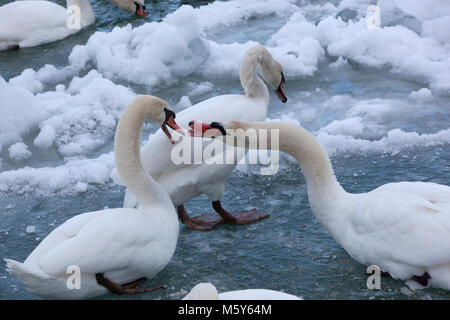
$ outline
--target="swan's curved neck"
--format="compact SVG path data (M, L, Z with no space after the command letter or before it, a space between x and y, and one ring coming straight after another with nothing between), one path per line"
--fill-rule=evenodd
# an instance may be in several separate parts
M72 5L73 6L77 7L80 9L80 13L81 23L82 27L91 24L95 21L95 16L89 0L67 0L67 7L70 11ZM76 13L71 11L71 15L72 14Z
M141 104L135 103L131 103L124 112L120 119L115 136L114 147L114 152L117 170L119 175L131 192L135 194L139 199L140 203L144 206L149 205L167 200L171 203L170 199L164 189L149 176L144 169L141 161L140 150L141 133L143 124L145 117L145 107Z
M264 51L254 49L250 49L244 57L240 70L240 78L241 84L245 91L248 96L253 97L267 99L265 100L269 101L269 93L267 87L263 81L258 75L256 71L257 66L261 63L265 63L265 59L270 59Z
M259 137L267 138L267 149L278 149L289 154L295 158L299 164L305 177L307 185L310 203L316 215L328 215L330 211L339 211L333 207L338 199L345 195L346 193L336 179L329 159L325 151L315 138L309 132L302 128L289 123L277 122L249 122L231 121L225 124L227 128L235 129L242 128L244 131L256 129L256 134L259 129L274 130L278 130L278 145L270 139L272 132L268 132L267 135L258 135L258 145L260 145ZM250 147L247 142L253 139L248 139L246 143L246 148ZM275 131L273 136L277 136L277 131Z

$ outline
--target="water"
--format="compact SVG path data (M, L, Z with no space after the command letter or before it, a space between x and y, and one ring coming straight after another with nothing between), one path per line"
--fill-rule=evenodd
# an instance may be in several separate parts
M310 299L450 299L450 294L444 290L429 289L412 293L404 290L405 283L382 277L381 290L367 290L365 267L351 259L314 218L307 200L305 181L297 164L287 156L282 156L280 172L272 176L259 176L257 167L237 168L229 178L222 202L226 210L237 211L254 207L270 214L270 218L248 226L222 226L210 232L193 231L182 226L176 252L171 262L161 273L147 282L148 286L164 284L168 290L133 296L106 295L98 299L178 299L199 282L212 282L220 292L248 288L264 288L278 290ZM410 93L429 86L427 80L401 72L392 72L390 65L374 68L351 59L346 66L335 69L329 66L338 58L325 52L313 75L297 74L283 62L287 74L285 90L290 101L283 106L272 93L268 117L272 119L295 120L316 135L330 154L337 178L347 191L356 193L369 191L385 183L400 181L430 181L448 185L450 176L450 143L439 131L448 130L450 97L433 91L433 99L426 102L410 99ZM0 200L0 256L23 261L45 236L58 225L77 213L121 206L124 190L107 179L89 184L88 192L74 193L54 188L41 194L28 176L11 181L11 185L25 186L1 192ZM108 2L92 1L97 24L59 42L13 52L0 52L0 74L6 81L16 76L26 68L37 70L47 64L65 68L74 45L85 43L97 29L109 33L114 26L141 25L144 21L121 11ZM166 100L178 111L184 107L177 102L184 96L189 95L192 85L207 81L213 84L211 91L189 97L192 105L215 95L242 92L236 71L230 72L210 65L210 72L200 69L186 76L178 76L150 87L114 76L114 84L122 85L137 93L150 93ZM205 38L218 44L246 43L252 41L267 44L272 35L287 23L292 12L274 9L264 11L247 6L250 1L241 5L250 14L237 20L230 16L229 23L204 28ZM22 137L34 155L29 160L19 162L9 159L7 146L1 152L0 174L26 167L49 168L66 164L69 157L53 146L44 152L34 147L32 141L40 131L36 125ZM213 1L148 1L146 5L150 14L145 21L159 21L186 3L198 8ZM37 299L24 289L20 282L0 267L0 299ZM186 208L193 215L213 212L209 200L203 196L187 202ZM113 141L110 137L98 146L75 157L89 160L111 151ZM298 4L308 20L317 24L324 16L321 10L311 9L305 1ZM421 138L392 134L398 129L405 133L436 134L436 138ZM146 126L144 137L155 130L155 126ZM82 78L94 64L78 72ZM35 233L26 233L27 226L35 226ZM53 84L41 90L55 91ZM62 81L68 86L71 78ZM287 59L290 53L286 53L281 59ZM356 118L355 123L344 122Z

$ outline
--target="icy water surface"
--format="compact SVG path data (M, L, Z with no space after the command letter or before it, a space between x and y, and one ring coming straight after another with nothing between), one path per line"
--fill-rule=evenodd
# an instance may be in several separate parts
M330 155L337 178L348 192L366 192L388 182L405 181L429 181L449 185L450 181L450 84L449 40L439 30L447 9L443 8L442 13L416 5L393 7L382 1L383 30L368 34L363 16L370 1L321 2L293 1L146 1L150 16L139 20L106 1L94 0L92 4L97 18L96 25L59 42L13 52L0 52L0 108L9 118L0 122L0 256L23 261L45 236L58 225L78 213L122 205L124 189L111 181L110 176L114 163L111 152L116 122L126 104L137 94L153 94L166 100L177 111L218 94L242 92L238 76L239 65L245 50L257 43L264 44L284 67L288 104L281 104L272 92L268 118L294 122L313 132ZM227 210L236 211L255 207L272 215L269 219L247 226L222 226L210 232L193 231L182 226L176 252L168 266L146 285L166 284L168 290L133 296L105 295L99 299L179 299L198 282L211 282L221 291L249 288L263 288L279 290L309 299L450 299L449 292L434 289L412 292L400 281L382 277L381 290L367 290L365 267L351 259L314 218L307 200L305 181L297 164L290 157L282 155L280 172L272 176L261 176L257 166L238 166L228 181L223 203ZM2 265L0 269L0 299L37 299L26 291L18 280L6 273ZM192 215L213 211L209 200L204 196L189 201L185 206ZM144 129L144 139L156 129L148 124Z

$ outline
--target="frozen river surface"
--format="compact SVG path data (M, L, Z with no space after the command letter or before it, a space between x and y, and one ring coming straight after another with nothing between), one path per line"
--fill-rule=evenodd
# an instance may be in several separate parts
M450 185L450 4L446 1L379 1L382 29L368 29L364 17L370 1L290 1L286 0L186 1L155 1L146 3L150 14L146 19L138 19L116 8L105 0L91 0L97 19L96 25L59 42L0 54L0 256L23 261L50 231L73 215L88 211L121 206L125 189L112 183L110 174L114 166L112 151L114 130L122 110L137 94L151 94L163 98L177 111L218 94L243 92L237 74L245 50L258 43L265 45L283 66L286 79L285 90L290 101L282 105L272 92L268 117L300 124L315 135L330 155L338 179L348 192L365 192L391 181L429 181ZM239 165L230 177L223 201L225 208L234 211L255 207L272 215L269 219L247 226L222 226L210 232L193 231L182 226L176 253L168 266L146 285L166 284L168 290L133 296L104 295L101 299L178 299L199 282L212 282L222 291L250 288L274 289L311 299L450 299L449 292L434 289L412 292L400 281L382 277L381 290L367 290L365 267L351 259L314 218L307 200L305 181L296 162L283 154L279 173L269 176L259 175L259 167ZM0 264L0 299L37 299L26 291L18 280L6 273ZM213 211L207 197L199 197L186 204L193 215ZM144 129L144 140L157 128L148 124Z

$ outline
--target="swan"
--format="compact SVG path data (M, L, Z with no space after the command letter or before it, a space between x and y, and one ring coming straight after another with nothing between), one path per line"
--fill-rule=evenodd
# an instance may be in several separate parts
M117 208L84 213L74 216L52 231L32 252L23 263L5 258L8 272L20 279L28 291L43 298L52 299L83 299L102 295L109 291L116 294L126 293L130 294L148 292L160 287L150 288L139 288L147 278L152 278L168 264L175 250L179 231L179 224L176 212L169 195L143 169L140 158L140 145L141 129L145 119L160 124L170 138L167 126L180 132L184 132L174 121L175 115L163 100L150 96L140 96L133 100L124 111L117 128L114 145L114 153L118 172L127 185L139 198L142 204L139 209L129 208ZM77 267L80 278L80 289L68 289L67 283L73 279Z
M198 135L199 131L221 136L228 129L244 131L234 131L241 141L237 146L244 146L243 132L249 130L279 130L279 150L288 153L298 161L306 180L309 203L316 218L353 259L365 265L375 265L396 279L405 280L406 284L413 289L422 289L429 286L450 290L450 187L432 182L402 182L385 184L367 193L353 194L346 192L336 179L329 159L325 151L315 138L303 128L283 122L253 122L230 121L223 124L217 123L206 124L192 121L190 135ZM271 148L270 136L266 145ZM235 145L232 138L228 143ZM246 146L253 149L256 145Z
M95 17L89 0L67 0L67 9L53 2L42 0L24 0L9 3L0 7L0 51L5 50L10 50L35 46L55 41L60 40L79 31L95 22ZM146 16L145 7L142 0L109 0L121 8L141 16ZM79 24L72 18L75 16L74 5L80 9L80 19Z
M221 223L242 224L254 222L269 216L254 209L232 214L223 209L220 200L224 192L225 182L237 164L175 164L172 160L171 155L172 145L165 140L164 136L160 130L152 136L142 150L142 158L144 167L148 173L164 187L169 194L178 212L180 219L187 227L200 230L208 230ZM264 80L274 88L277 95L284 104L287 100L283 87L285 82L282 67L272 56L265 47L258 45L249 49L244 56L240 71L240 80L246 95L236 94L231 94L216 96L192 106L178 113L178 121L181 126L186 126L191 119L199 119L203 121L210 121L217 120L221 121L232 120L237 118L250 121L258 121L265 120L269 103L269 92L266 86L256 72L258 66ZM214 210L221 215L207 215L190 218L183 204L189 200L202 194L204 194L211 199ZM138 207L138 199L127 189L124 200L124 207ZM238 159L246 154L244 149L243 151L238 155Z
M301 298L293 295L278 291L265 289L251 289L231 291L220 293L218 293L216 288L213 284L209 283L199 283L181 300L304 300Z

